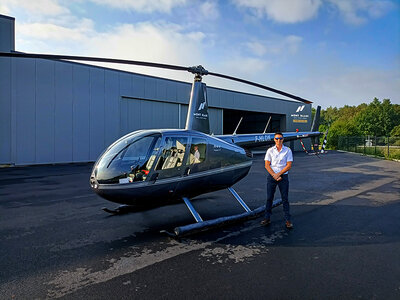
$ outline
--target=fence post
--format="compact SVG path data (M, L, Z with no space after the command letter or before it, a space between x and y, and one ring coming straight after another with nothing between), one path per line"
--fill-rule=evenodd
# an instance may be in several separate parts
M355 142L354 143L355 147L355 151L353 152L357 153L357 150L358 142L357 138L355 138ZM354 141L354 136L353 139Z
M375 145L374 154L376 157L377 140L376 134L375 136Z
M389 148L390 143L389 142L389 136L387 136L387 140L388 146L387 145L388 149L388 159L390 155Z
M365 156L366 152L366 137L365 137L363 142L364 146L364 153L363 153Z

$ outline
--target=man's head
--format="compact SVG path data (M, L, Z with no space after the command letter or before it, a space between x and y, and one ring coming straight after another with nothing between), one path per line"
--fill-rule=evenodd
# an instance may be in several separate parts
M198 146L196 144L194 147L195 152L197 149L198 151Z
M283 143L283 134L280 132L276 132L274 136L274 140L276 145L279 146L281 146Z

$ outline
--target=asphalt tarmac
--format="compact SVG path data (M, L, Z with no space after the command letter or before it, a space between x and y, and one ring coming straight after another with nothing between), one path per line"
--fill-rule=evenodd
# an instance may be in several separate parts
M261 218L224 228L176 240L159 233L163 229L170 229L195 221L183 203L125 215L111 216L101 210L102 206L115 207L90 191L89 183L91 164L73 164L6 168L0 169L0 299L43 299L52 298L75 299L324 299L400 299L400 163L347 153L331 151L320 158L296 152L290 176L290 198L294 229L289 231L284 227L282 207L275 208L269 228L260 226ZM252 209L264 205L266 182L262 155L256 155L249 175L233 187ZM195 197L193 204L204 220L243 212L242 208L226 190Z

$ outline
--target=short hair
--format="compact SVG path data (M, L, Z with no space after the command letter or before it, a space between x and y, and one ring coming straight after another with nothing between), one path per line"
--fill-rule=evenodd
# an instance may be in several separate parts
M274 134L274 138L276 135L281 135L283 138L283 134L281 132L277 132Z

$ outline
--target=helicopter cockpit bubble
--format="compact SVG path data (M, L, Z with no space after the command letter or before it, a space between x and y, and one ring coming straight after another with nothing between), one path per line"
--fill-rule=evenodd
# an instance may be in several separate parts
M128 135L122 138L108 148L98 161L94 168L94 176L99 184L113 184L134 182L141 181L145 181L152 167L160 146L161 134L157 133L147 134L143 132L136 134Z

